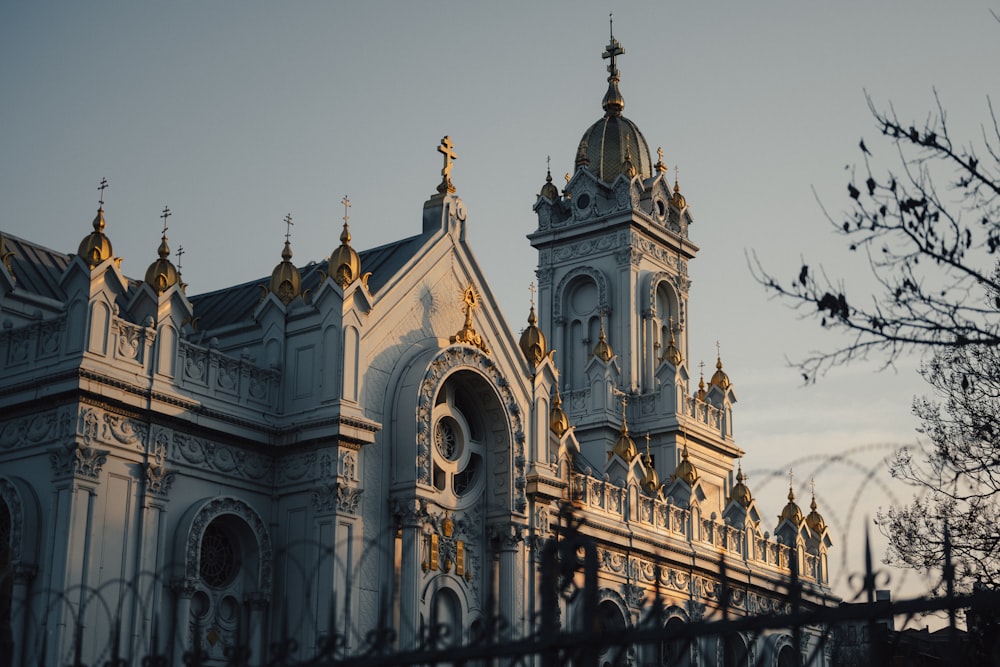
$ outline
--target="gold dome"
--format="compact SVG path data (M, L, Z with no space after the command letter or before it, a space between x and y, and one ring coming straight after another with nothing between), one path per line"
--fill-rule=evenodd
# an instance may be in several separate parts
M677 466L672 478L682 480L692 487L697 481L699 477L697 470L694 465L690 462L686 442L682 450L682 460Z
M92 269L113 256L112 244L104 233L105 223L103 207L99 207L92 224L94 230L80 242L77 255Z
M613 351L607 340L604 328L603 318L602 317L600 328L599 339L592 352L592 356L595 356L605 362L610 361L614 355Z
M810 507L811 511L805 520L807 525L817 534L822 534L826 529L825 521L821 514L817 510L817 505L815 495L813 495Z
M676 368L680 366L682 361L682 356L677 346L672 325L670 328L670 340L661 360L671 363Z
M328 265L328 274L344 289L360 277L361 273L360 255L350 246L351 237L346 220L340 238L341 244L331 255Z
M522 332L519 343L521 349L527 360L532 366L536 366L544 359L547 352L545 336L540 329L536 326L537 322L534 305L532 304L530 310L528 321L529 326Z
M608 69L608 89L602 101L605 116L585 131L578 148L576 166L585 166L601 180L609 183L623 173L631 179L634 175L646 180L652 176L652 164L647 142L636 125L622 115L624 101L618 86L620 79L616 63L617 56L624 54L623 46L612 36L602 58L611 60Z
M549 428L559 439L563 436L569 428L570 424L567 416L561 407L562 403L558 388L556 386L556 394L553 400L549 418Z
M547 198L553 201L558 200L560 195L558 188L553 183L550 168L547 172L546 181L542 188L539 196Z
M638 450L634 441L629 435L625 410L627 403L626 399L623 395L622 400L622 422L619 436L614 445L612 450L612 454L617 455L628 464L638 455Z
M658 475L653 465L651 457L648 452L642 456L643 470L643 476L640 484L641 488L651 495L655 493L660 484Z
M804 519L801 510L798 505L794 502L795 498L792 487L790 485L788 496L788 502L778 517L779 523L784 520L788 520L796 526L801 525Z
M679 187L679 182L675 177L675 184L673 192L672 201L673 205L679 210L683 210L686 206L686 201L685 197L681 193Z
M700 376L698 387L698 390L696 394L696 399L704 402L707 394L706 387L704 381L703 372Z
M752 501L752 496L750 491L745 482L746 478L742 472L741 464L739 464L738 470L736 478L737 484L732 488L729 501L736 502L745 508L749 507Z
M269 289L286 305L301 293L301 276L297 268L291 262L292 253L289 240L286 238L282 255L282 260L274 269L270 280Z
M169 259L170 250L167 242L167 238L165 234L161 238L161 242L158 249L159 258L152 263L147 270L145 276L145 282L159 295L179 282L179 275L176 269Z
M729 377L723 370L723 366L721 361L721 357L717 357L716 371L711 378L710 384L717 386L724 391L730 388L731 384Z

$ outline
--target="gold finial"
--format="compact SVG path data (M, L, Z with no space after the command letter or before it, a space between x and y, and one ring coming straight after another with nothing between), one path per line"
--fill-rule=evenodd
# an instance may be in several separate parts
M654 165L656 169L659 173L663 173L667 171L667 168L663 161L663 155L664 155L662 147L658 147L657 151L658 159L657 163Z
M689 457L688 447L685 434L680 432L682 439L683 445L681 453L682 458L681 462L677 464L675 471L672 477L674 479L680 479L686 482L689 486L693 486L699 477L697 470L694 465L690 462Z
M351 205L349 199L346 194L341 201L341 203L344 207L344 215L342 219L344 220L344 224L347 225L349 220L349 216L348 212Z
M459 343L471 345L477 347L486 354L490 354L490 350L485 344L483 337L472 328L473 311L481 305L481 298L473 285L470 283L463 293L462 299L463 305L462 309L465 315L465 321L462 329L455 335L450 337L450 342L453 344Z
M340 238L341 244L331 255L328 265L328 274L344 289L360 277L364 285L367 279L361 275L361 266L360 257L357 252L350 246L351 236L349 229L349 209L351 205L349 198L346 194L340 202L344 207L343 226Z
M789 485L788 502L779 516L779 523L783 520L787 520L797 526L801 525L804 519L800 509L795 502L795 496L793 488L793 472L790 468L788 473L789 479Z
M630 136L626 134L626 144L623 164L622 165L622 172L629 178L635 177L636 173L636 169L632 161L630 149Z
M793 482L794 476L792 467L788 470L789 484L789 489L788 500L793 501L795 498L793 488Z
M812 499L810 505L810 513L806 518L806 523L812 530L818 534L822 534L826 529L825 521L821 514L817 511L818 507L815 495L815 480L814 477L811 481Z
M104 191L109 187L108 184L107 179L102 177L100 184L98 189L100 193L99 198L99 209L103 210L104 200Z
M532 308L534 308L535 302L535 295L536 289L535 284L533 281L529 284L530 300L530 304Z
M559 190L553 183L551 172L551 161L550 156L547 156L547 173L544 186L543 185L539 196L545 197L554 201L559 198Z
M301 293L301 276L297 268L291 263L292 253L290 245L290 230L293 225L292 217L289 212L284 219L286 230L284 246L281 254L282 260L273 270L269 285L269 291L275 294L284 304L288 304Z
M600 319L600 324L599 339L592 352L592 356L595 356L605 362L610 361L614 355L613 351L607 340L604 324L604 316L602 311Z
M160 217L163 221L163 226L161 240L161 244L158 251L161 258L166 259L169 255L169 249L167 245L167 241L166 232L168 228L167 222L172 213L166 205L165 205Z
M457 159L457 154L453 151L454 146L449 136L442 137L441 144L437 147L438 152L443 154L442 182L437 188L438 192L442 194L446 192L453 193L456 191L450 177L454 160Z
M677 193L680 191L679 188L679 166L675 164L675 181L674 192Z
M618 88L619 74L617 67L617 56L623 55L625 52L622 46L613 36L613 18L611 24L611 33L609 43L602 55L602 59L609 60L608 70L609 74L608 78L609 86L602 103L603 107L607 115L620 115L624 107L624 100Z
M569 421L567 416L561 407L562 403L559 389L558 380L555 387L556 394L552 402L552 406L550 411L549 424L550 430L555 434L557 438L561 438L570 427Z
M615 393L620 395L622 403L622 422L619 436L614 445L612 450L609 454L609 460L612 455L618 455L625 463L630 463L638 454L637 448L634 441L629 435L626 417L627 395L623 392L616 389Z
M646 455L648 457L650 457L650 435L648 431L647 431L645 435Z
M168 220L172 213L166 204L160 216L163 221L160 244L158 250L159 259L154 261L148 268L145 277L145 282L159 295L174 285L179 283L179 275L176 268L169 260L170 251L167 240Z
M285 237L286 243L290 243L290 231L291 227L294 223L292 221L292 217L289 212L284 219L284 221L286 224L286 232Z
M529 289L531 296L531 304L528 319L528 327L523 330L519 341L519 345L528 362L534 367L541 363L546 356L547 350L545 337L541 330L537 327L537 318L535 312L535 302L534 298L535 290L535 285L533 282L529 285Z
M670 332L670 337L668 345L661 360L669 362L676 368L680 366L682 360L682 356L676 344L674 329L675 329L672 316L668 316L668 328Z
M565 182L568 184L570 182L571 178L571 174L568 172L566 172L566 174L564 176Z

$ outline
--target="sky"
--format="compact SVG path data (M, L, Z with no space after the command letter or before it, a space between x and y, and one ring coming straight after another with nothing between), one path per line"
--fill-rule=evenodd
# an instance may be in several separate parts
M864 97L922 123L939 94L955 137L974 141L987 117L987 96L999 100L1000 27L986 3L972 1L691 3L647 2L292 2L60 3L10 1L0 4L0 197L6 206L0 230L70 253L91 228L101 177L107 177L106 231L127 275L139 277L156 257L163 206L170 206L170 247L183 246L182 273L192 295L268 275L280 258L287 213L293 217L292 246L296 263L325 259L339 243L343 196L349 196L352 244L362 251L421 231L421 208L441 178L440 138L450 135L458 155L451 177L469 212L468 237L513 332L524 326L537 256L524 237L537 227L531 207L544 181L548 156L557 182L571 169L582 132L602 115L609 11L626 54L618 59L626 115L678 170L679 183L695 219L689 234L701 250L690 266L690 360L713 370L717 341L738 398L734 431L762 514L776 517L786 499L789 466L802 507L815 477L816 496L843 559L836 590L850 598L849 572L876 511L909 498L911 491L891 481L881 460L900 446L920 444L910 404L927 392L912 356L883 371L877 362L835 368L808 387L790 364L812 349L830 349L845 340L770 299L748 270L747 252L756 252L767 269L788 280L804 259L864 291L866 265L834 234L817 200L834 214L847 209L847 166L859 161L858 140L864 137L878 165L895 167L894 148L879 139ZM891 588L907 578L893 571Z

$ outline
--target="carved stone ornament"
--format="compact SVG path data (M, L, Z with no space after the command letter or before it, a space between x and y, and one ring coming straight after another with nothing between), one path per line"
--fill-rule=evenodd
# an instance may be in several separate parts
M318 513L335 513L357 515L359 510L363 490L340 484L328 484L313 489L310 494L314 509Z
M259 570L257 574L258 592L267 596L271 594L273 579L273 555L272 542L266 525L254 509L241 499L223 496L210 500L199 509L192 523L185 546L185 581L199 581L201 549L202 538L207 527L213 520L222 515L233 515L243 520L250 529L257 543Z
M169 442L169 437L166 431L161 431L156 437L144 467L146 476L146 491L153 495L166 498L176 475L166 465L166 455Z
M434 401L444 380L456 368L468 368L476 371L490 383L498 394L508 420L509 430L514 440L510 445L513 470L513 490L512 509L522 513L527 505L525 494L525 466L526 462L524 448L525 436L521 416L521 410L512 393L508 382L495 362L479 349L468 347L449 347L437 355L430 363L420 385L416 414L417 477L419 484L430 485L431 444Z
M21 448L63 440L70 434L73 417L69 408L61 408L9 421L0 426L0 450L11 449L15 447Z
M73 444L68 446L55 448L49 451L51 464L54 478L59 479L70 477L98 481L102 468L108 457L109 451L77 444Z

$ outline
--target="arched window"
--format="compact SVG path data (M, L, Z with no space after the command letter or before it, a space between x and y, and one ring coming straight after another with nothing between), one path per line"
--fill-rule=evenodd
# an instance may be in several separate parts
M431 625L439 634L439 646L460 646L462 642L463 628L461 603L456 593L448 588L442 588L434 594L431 609Z
M682 618L675 616L670 618L665 626L665 634L669 637L661 643L661 664L665 667L673 667L677 666L686 667L690 664L690 658L691 644L690 640L671 636L683 628L684 622Z
M486 477L484 467L487 434L482 412L478 407L474 387L479 384L472 376L459 372L448 379L437 396L433 412L432 440L433 448L433 458L431 482L436 489L453 497L460 504L477 495L482 488Z
M597 614L598 632L611 638L615 638L622 635L626 629L626 620L620 608L612 600L604 600L598 605ZM627 665L627 647L622 645L614 645L603 643L599 661L600 667L615 667Z
M565 332L566 339L561 343L566 355L564 365L561 369L565 375L565 385L569 388L580 388L585 386L584 368L597 341L600 324L601 297L599 287L590 275L577 276L567 287L563 296L565 313L567 324Z
M746 642L740 634L728 636L723 642L723 664L727 667L746 667L749 663L748 647Z
M785 645L779 650L776 663L778 667L796 667L798 664L794 648L789 645Z

